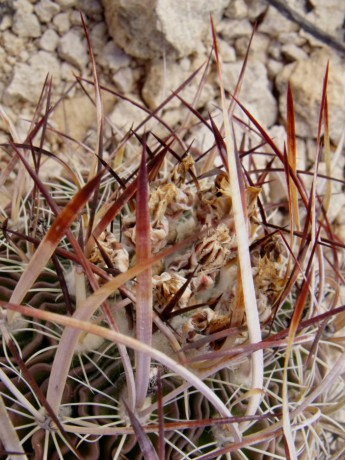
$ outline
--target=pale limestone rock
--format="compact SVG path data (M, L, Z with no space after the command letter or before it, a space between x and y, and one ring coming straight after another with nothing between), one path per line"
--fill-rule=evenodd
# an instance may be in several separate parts
M248 63L239 96L239 100L252 114L258 121L266 128L275 124L278 110L276 101L271 92L270 84L267 75L265 65L258 61L251 60ZM223 64L223 78L224 88L229 92L233 93L240 74L242 62ZM242 112L238 109L237 114Z
M106 24L103 22L99 22L101 23L97 23L90 31L89 34L93 52L95 54L99 54L103 49L106 44L108 39L107 32Z
M121 92L126 94L130 93L133 88L133 84L134 82L132 69L129 67L125 67L127 68L120 68L112 77L112 79L116 86Z
M144 100L151 108L155 108L187 79L194 70L188 58L184 58L178 62L174 61L168 61L165 63L162 61L155 61L151 66L142 91L142 95ZM187 102L192 103L196 93L201 76L201 71L179 95L183 97ZM213 94L213 87L206 83L198 100L196 108L200 108L204 106L206 102L212 98ZM179 107L182 103L175 97L167 106L169 109Z
M33 6L26 0L18 0L13 3L16 10L14 16L12 29L15 34L21 37L30 38L35 38L40 36L41 32L41 27L39 21L36 16L33 12Z
M323 0L313 0L310 2L313 7L305 16L307 20L314 24L318 28L336 37L341 41L343 41L343 33L344 35L343 27L345 15L345 4L343 0L327 0L326 2ZM309 34L301 30L301 35L306 37L311 44L314 45L320 46L320 42Z
M284 171L280 172L273 172L269 174L269 193L270 199L274 202L286 201L288 192L286 180L286 175ZM275 125L267 131L274 143L282 153L287 140L287 136L285 127L280 125ZM302 139L296 138L296 165L298 170L305 170L306 166L306 147L305 143ZM277 168L284 168L277 157L272 165L272 169ZM273 153L271 149L267 150Z
M282 47L281 43L277 40L271 40L267 51L269 56L278 61L281 61L281 47Z
M12 27L13 23L13 16L9 14L5 14L4 16L0 17L0 31L4 31L7 30Z
M131 58L119 48L115 44L113 41L109 41L104 47L100 54L99 53L98 60L99 64L105 68L115 72L119 70L120 68L129 66L130 64Z
M274 59L268 59L267 64L267 68L268 76L269 76L271 80L275 78L277 74L281 71L284 66L285 65L281 62Z
M317 155L317 148L316 139L314 138L307 138L306 141L306 150L307 158L310 164L314 164L315 163L315 159Z
M223 19L217 28L218 33L226 40L231 41L237 38L244 36L250 36L252 32L252 26L248 19L243 19L237 20L227 19Z
M302 137L316 138L317 133L319 110L324 76L326 69L327 61L331 58L328 85L328 99L330 123L330 135L333 141L338 141L344 129L345 123L345 113L344 109L345 105L345 76L343 64L334 55L330 55L325 49L313 53L310 59L301 61L285 66L282 71L278 74L276 81L277 88L280 93L279 104L281 116L285 119L286 113L286 98L287 82L290 81L293 93L296 118L296 134Z
M60 40L58 48L58 53L61 58L73 65L81 70L85 68L89 60L87 52L87 47L80 30L72 29L64 35Z
M286 128L281 125L275 125L269 129L268 133L273 140L276 146L283 152L284 148L284 144L286 145L287 141L287 137ZM296 165L297 169L304 170L306 169L306 147L305 142L301 139L297 137L296 140Z
M9 56L6 57L6 62L11 65L14 66L17 60L17 57L9 55Z
M232 19L243 19L248 17L248 7L244 0L231 0L228 6L224 11L224 15Z
M147 117L147 113L146 113L135 106L126 101L119 100L116 104L113 110L109 115L109 119L114 127L115 125L117 132L119 129L121 138L129 129L137 126L140 123ZM146 130L150 130L154 122L151 120L148 125L145 126ZM137 102L142 105L142 101L138 100ZM131 98L134 99L134 97Z
M10 16L13 14L14 10L13 1L11 0L2 0L0 4L0 24L4 16Z
M71 23L70 25L69 15L67 12L63 12L58 14L53 18L53 23L60 35L62 35L67 32L70 28Z
M26 50L23 50L19 55L19 59L21 62L25 62L29 59L30 55Z
M258 28L259 31L267 34L271 37L275 37L279 36L283 32L291 32L299 30L299 26L294 23L286 18L281 14L279 12L276 8L270 6L262 22Z
M235 62L236 60L236 52L233 46L230 45L227 41L220 38L218 38L218 45L219 53L221 57L223 62Z
M14 11L15 9L15 14L20 13L25 14L29 14L33 13L33 8L34 8L31 3L27 0L15 0L13 3Z
M5 50L1 47L0 48L0 68L2 68L6 61L6 54Z
M42 36L39 41L39 44L40 48L46 51L51 52L55 50L59 41L59 37L57 33L52 29L47 29Z
M27 101L36 104L40 95L42 88L42 86L48 73L54 76L55 81L59 81L60 77L60 66L58 60L51 54L44 51L39 51L34 55L32 56L28 64L18 63L14 68L14 72L12 80L7 88L5 92L4 99L5 104L11 105L15 103L19 100Z
M13 66L11 65L7 62L5 62L2 67L2 75L6 75L7 76L12 74L13 70Z
M254 21L266 11L268 6L266 1L264 0L246 0L246 3L248 7L248 14L247 18L251 21Z
M306 38L302 37L299 32L293 32L283 32L279 34L278 39L281 44L293 44L296 46L301 47L306 44L307 41Z
M343 212L345 205L345 195L342 190L342 185L340 182L332 181L332 196L329 208L327 212L327 217L330 223L332 223L336 220L339 222L345 218ZM344 157L340 157L338 163L332 170L331 177L343 180L344 161ZM327 180L318 176L316 183L316 191L321 197L325 195ZM310 193L314 179L312 175L303 175L303 181L304 185L309 194ZM327 172L325 163L321 161L318 166L318 175L327 175Z
M86 15L96 21L100 21L103 17L103 10L102 6L101 1L97 0L79 0L78 4L78 8Z
M48 69L49 74L53 76L58 80L60 76L60 64L57 58L53 55L44 51L38 51L37 54L33 55L30 60L30 66L40 72L40 71L44 72Z
M338 237L341 241L345 241L345 225L336 223L335 230L335 232ZM344 418L345 420L344 410L341 409L339 412L339 416L338 413L334 414L338 418L340 423L345 423ZM343 441L339 440L339 444L338 451L342 448L341 443ZM343 212L343 214L344 216L345 212Z
M6 54L7 54L11 56L16 56L22 51L25 49L25 41L23 37L19 37L9 31L5 31L2 35L2 41L1 39L2 48L6 50Z
M66 62L62 62L61 65L61 79L68 82L74 82L75 80L75 74L76 76L79 72L77 68ZM71 96L71 93L69 93L69 96Z
M144 59L159 58L164 54L182 57L198 51L204 39L210 40L210 13L214 16L215 22L220 17L225 7L229 4L229 0L219 0L213 3L206 0L187 0L183 2L176 0L148 0L144 3L140 0L103 0L108 29L116 44L125 50L129 55Z
M167 125L172 128L175 128L180 122L181 124L181 119L183 119L181 108L179 107L180 108L175 108L169 109L164 111L164 120ZM155 131L160 134L159 135L163 136L168 134L165 128L161 125L157 127L158 131Z
M76 10L71 10L69 16L70 25L73 26L80 26L82 25L80 12Z
M214 146L215 140L213 132L206 126L203 124L198 124L193 126L189 132L188 132L186 140L186 145L192 145L192 150L198 152L198 156L199 155L208 150L213 146ZM219 111L217 117L217 112L213 111L214 112L210 114L218 126L222 123L219 116ZM216 160L216 165L219 166L222 162L217 163L218 160L220 160L219 155Z
M267 59L267 51L270 44L270 38L265 34L258 32L254 36L251 45L249 55L249 59L257 60L265 63ZM250 33L246 36L238 38L235 42L235 48L238 56L244 57L247 51L248 46L250 37Z
M52 115L52 120L57 128L61 131L68 134L73 138L80 141L84 140L87 133L90 129L95 128L96 110L91 101L86 97L77 93L74 97L64 100L64 104L59 105ZM114 104L114 97L108 93L104 91L102 98L104 112L106 115Z
M77 6L78 0L55 0L55 2L61 6L61 8L65 9L75 7L73 6Z
M63 132L65 132L77 140L83 140L88 130L95 122L95 112L91 102L86 98L82 96L76 96L72 98L64 100L64 108L60 105L53 114L52 118L54 122ZM69 116L66 118L66 113Z
M54 15L55 15L60 12L60 6L56 3L50 0L40 0L38 4L34 6L34 10L36 14L42 23L46 23L50 22Z
M148 117L147 113L129 102L119 99L114 108L108 117L109 120L118 137L121 138L131 129L135 129L140 124ZM141 129L147 132L152 131L157 135L163 137L169 134L165 128L155 118L151 117L144 125ZM143 105L142 101L137 99L134 95L129 95L132 101L136 101L139 105ZM174 110L167 110L168 117ZM128 166L132 167L134 166L130 165ZM181 121L181 114L180 119Z
M292 43L290 44L286 44L282 46L281 51L286 60L290 62L293 61L306 60L308 57L307 53L301 48Z

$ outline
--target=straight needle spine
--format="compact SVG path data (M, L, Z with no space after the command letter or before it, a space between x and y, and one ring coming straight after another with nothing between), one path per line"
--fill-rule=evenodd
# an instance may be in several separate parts
M141 162L139 171L137 197L136 222L136 248L137 262L143 262L151 257L151 237L150 218L148 202L149 198L149 193L148 178L146 162L146 140L144 136ZM153 302L152 293L152 268L150 266L137 276L136 307L136 336L139 341L150 346L152 343L152 325L153 317L152 306ZM135 358L136 364L136 373L135 377L136 387L136 406L138 410L143 407L146 397L149 384L151 359L149 355L137 351Z

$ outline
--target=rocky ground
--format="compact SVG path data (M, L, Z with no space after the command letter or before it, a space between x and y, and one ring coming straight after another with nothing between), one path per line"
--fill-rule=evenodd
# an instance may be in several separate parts
M308 167L314 162L318 115L318 109L326 63L330 62L328 97L330 109L330 134L334 149L340 143L345 124L345 56L344 33L345 5L343 0L291 0L284 2L292 12L297 13L297 21L283 15L278 1L254 0L190 0L183 2L172 0L152 0L145 2L138 0L1 0L0 8L0 99L4 112L15 125L19 140L24 140L30 125L27 120L31 118L40 95L47 74L53 77L53 98L54 102L75 80L75 75L91 76L91 67L79 11L84 14L98 68L100 81L116 91L153 109L208 58L212 43L209 14L214 16L223 66L225 89L231 94L236 83L254 24L258 24L240 97L242 102L282 146L284 141L285 105L287 82L291 82L294 96L300 167ZM95 111L79 87L74 87L67 95L63 106L54 112L52 119L56 128L81 141L87 139L90 144L95 137ZM141 120L145 114L120 98L104 92L103 100L108 126L119 140L129 128ZM196 108L203 113L214 112L219 105L219 90L215 70L212 65ZM186 112L181 103L175 99L164 110L164 118L172 127L178 126ZM192 102L200 80L199 76L181 93L187 101ZM345 197L342 192L334 218L344 229L345 223L342 211ZM0 121L0 141L4 142L8 134L8 122L3 117ZM334 167L334 175L343 176L344 154ZM316 30L313 34L306 32L305 23L311 23ZM0 158L3 169L7 160L4 156ZM196 142L204 142L200 135Z

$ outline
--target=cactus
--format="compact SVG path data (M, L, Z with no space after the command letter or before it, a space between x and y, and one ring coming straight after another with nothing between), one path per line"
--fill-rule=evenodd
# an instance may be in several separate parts
M102 110L101 91L113 91L100 87L90 45L93 81L76 78L96 107L97 138L93 148L55 131L49 119L63 99L52 105L51 82L47 79L26 139L21 143L10 126L10 140L1 146L9 160L1 178L12 198L1 212L0 273L1 324L0 391L0 458L33 459L195 459L340 458L344 451L340 444L345 432L339 414L344 405L342 374L345 366L342 335L345 315L342 300L344 279L343 246L326 214L334 198L331 160L341 154L342 142L333 153L329 141L326 68L320 111L315 162L311 171L297 171L293 88L287 88L287 136L283 152L240 101L240 86L245 75L246 57L235 93L227 99L223 89L221 63L214 37L215 62L202 67L161 104L160 109L177 97L190 114L186 124L171 129L157 111L148 113L145 122L129 131L115 146ZM216 66L220 89L220 109L212 115L203 115L182 97L183 90L192 78L200 78L199 92L208 68ZM212 133L214 144L203 150L185 142L191 127ZM55 137L63 147L60 152L49 151L47 137ZM159 132L145 130L145 124L154 120ZM327 174L317 172L322 156ZM257 167L258 159L264 159L265 168ZM279 196L272 192L274 183L280 190Z

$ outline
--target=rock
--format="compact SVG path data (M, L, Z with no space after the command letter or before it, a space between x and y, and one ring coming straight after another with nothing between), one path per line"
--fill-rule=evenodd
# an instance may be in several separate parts
M248 7L244 0L232 0L225 10L224 13L225 16L230 18L231 19L243 19L248 17Z
M55 0L55 2L61 6L61 8L65 9L75 7L73 6L77 6L78 2L78 0Z
M70 99L65 99L63 104L59 105L52 115L52 120L59 131L66 133L78 141L83 141L89 129L95 128L96 110L91 101L84 95L77 94ZM114 105L114 97L108 93L104 92L102 95L104 113L107 114Z
M269 56L278 61L281 61L281 47L282 47L281 43L277 40L271 40L267 50Z
M309 164L312 165L315 163L315 159L317 152L317 148L316 139L314 138L307 138L306 141L306 153Z
M286 146L287 139L287 135L285 126L280 125L275 125L267 131L268 133L273 140L275 144L280 150L282 153L284 150L284 143ZM304 170L306 169L306 146L304 141L296 136L296 165L297 169ZM276 166L279 163L275 163Z
M260 61L249 60L245 73L244 78L239 96L239 100L252 114L257 120L261 124L266 128L272 126L276 121L278 110L276 101L272 94L265 66ZM223 64L223 80L224 88L232 94L234 90L242 67L242 62ZM241 111L236 113L241 113Z
M284 66L285 65L281 62L274 59L268 59L267 64L267 68L268 76L269 76L272 81L276 76L282 69Z
M91 102L82 96L76 96L71 99L65 99L63 108L61 104L53 114L52 118L57 127L72 137L77 140L83 140L87 130L91 127L95 120L95 112ZM66 118L66 114L68 114L67 120Z
M78 74L78 69L70 64L66 62L62 62L61 65L61 79L68 82L74 82L75 80L75 75ZM73 94L69 93L69 97L70 96Z
M313 53L310 59L301 61L285 66L278 75L276 81L276 85L280 94L279 101L280 113L284 120L286 116L286 100L287 82L290 81L293 93L296 119L296 134L302 137L311 138L316 138L323 81L328 60L331 59L328 83L329 126L331 139L337 143L343 131L345 123L345 113L344 109L345 105L345 75L343 65L333 56L324 49Z
M139 124L149 116L147 112L126 101L119 99L109 117L112 125L116 127L114 131L116 134L116 138L121 138L131 129L136 129ZM146 132L153 131L157 136L164 137L171 133L158 121L155 118L151 117L140 130L140 132ZM166 110L164 114L164 120L167 120L167 123L173 123L176 118L176 113L173 108L172 110ZM137 99L134 95L130 95L132 101L136 101L139 105L143 105L142 101ZM181 113L179 108L179 121L181 121Z
M125 67L127 68L122 68L117 71L112 77L112 79L116 86L121 92L126 94L130 93L133 88L133 84L134 82L132 69L129 67Z
M7 82L9 78L8 76L12 74L13 70L13 66L6 61L8 60L6 60L3 65L1 71L2 69L2 73L1 78L3 79L5 76ZM6 85L7 87L7 84Z
M2 16L0 14L0 31L4 31L9 29L11 28L13 23L13 19L12 15L8 14L6 14Z
M103 10L101 2L98 0L79 0L78 5L79 9L88 17L94 19L92 20L98 21L102 20L103 16Z
M143 98L150 108L154 109L186 80L194 70L191 66L191 63L187 57L178 62L174 61L168 61L164 64L163 61L155 61L151 66L142 91ZM178 94L189 103L192 103L195 96L202 73L201 72ZM212 85L206 84L204 87L197 104L196 108L200 108L204 106L206 102L214 96ZM181 103L176 97L169 102L167 107L169 109L181 106Z
M222 39L223 38L218 38L218 46L219 52L223 62L235 62L236 60L236 53L234 47L230 45L227 41Z
M70 28L70 24L69 15L67 12L63 12L56 15L53 19L53 23L55 26L60 35L62 35L67 32Z
M11 56L15 56L19 55L19 53L25 49L25 43L24 38L18 36L14 34L9 31L5 31L2 35L2 41L1 39L2 47L5 49L7 54Z
M60 80L60 68L58 60L51 54L45 51L38 51L37 54L32 56L28 64L17 63L14 68L14 72L12 80L6 90L4 97L4 102L10 106L20 100L28 101L34 104L36 104L40 96L43 84L48 73L53 76L53 83Z
M106 24L103 22L99 22L101 23L98 23L93 27L89 33L92 49L94 54L98 54L102 52L103 49L107 42L108 38ZM80 17L79 20L80 22Z
M299 32L282 32L281 34L280 32L278 39L281 44L292 44L296 46L301 47L306 44L306 38L302 37Z
M345 224L343 224L336 222L335 229L335 233L338 237L340 241L345 241ZM341 419L344 419L344 411L340 409L339 413L342 414L340 418L340 416L337 417L341 423ZM342 447L341 444L339 444L339 451ZM345 212L342 213L344 216ZM334 415L338 415L338 413L337 414Z
M267 4L266 0L246 0L246 2L248 9L248 13L247 18L252 22L257 20L257 18L261 16L267 9Z
M0 4L0 23L5 16L11 16L14 12L14 8L12 0L2 0Z
M33 55L30 60L30 66L37 71L37 75L42 70L42 72L48 73L52 76L58 80L60 77L60 64L57 58L53 55L44 51L38 51L37 54Z
M0 48L0 68L2 68L6 61L6 54L5 50L1 47Z
M270 44L270 38L265 34L258 32L254 36L251 45L249 55L251 59L257 60L265 63L267 59L267 51ZM247 51L248 46L251 33L245 36L238 38L235 42L235 48L238 56L244 57Z
M235 20L227 19L223 19L217 28L218 32L222 38L230 42L237 38L245 36L250 37L253 28L251 24L248 19Z
M327 217L330 223L332 223L337 219L338 223L339 222L344 219L344 215L343 211L345 206L345 195L342 189L342 184L339 182L332 181L332 190L333 198L327 212ZM338 165L332 170L331 177L336 178L343 180L343 176L341 172L344 170L344 157L341 157ZM317 185L316 189L320 197L324 196L326 189L327 180L320 177L318 177L317 181ZM304 186L309 194L312 187L313 177L312 175L307 175L303 177ZM327 172L325 163L321 161L318 166L318 175L327 175Z
M326 2L323 0L313 0L310 2L311 6L311 10L306 15L306 19L316 26L318 28L338 38L342 43L344 30L343 29L345 10L345 8L343 0L329 0ZM312 45L320 46L320 42L309 34L304 31L301 31L301 35L307 38Z
M6 62L11 65L14 66L17 61L18 57L12 56L10 56L10 55L6 57Z
M262 22L258 27L258 31L265 33L271 37L278 37L281 33L286 32L291 32L299 30L299 26L290 20L286 19L281 13L280 15L279 11L275 8L270 5L267 11Z
M284 170L280 172L273 172L269 174L269 196L273 202L284 202L287 198L288 191L287 189L286 176ZM284 149L284 142L286 145L287 139L286 130L284 126L276 125L268 130L268 133L277 147L278 147L282 153ZM306 146L303 140L296 138L296 161L297 169L305 170L306 166ZM277 168L282 168L281 162L276 158L272 166L272 169ZM266 162L272 158L267 157L263 157L266 158ZM273 153L271 148L267 149Z
M19 55L19 61L21 62L25 62L29 59L30 55L26 50L23 50Z
M71 10L69 15L69 19L71 26L82 26L80 11L75 10Z
M282 46L281 50L282 54L288 62L294 61L305 60L309 57L308 56L306 52L301 48L292 43L290 44L286 44Z
M40 39L39 44L40 48L46 51L47 51L51 52L55 50L59 41L59 37L57 33L52 29L47 29L44 33Z
M16 10L14 16L12 29L15 34L21 37L32 38L39 37L41 33L41 29L39 21L36 16L33 12L33 6L26 0L18 0L13 3Z
M55 15L60 12L60 6L54 2L50 0L40 0L40 1L34 8L34 10L36 14L39 18L42 23L46 23L50 22L54 15Z
M58 48L58 53L60 57L81 70L85 68L89 60L87 52L86 42L83 39L82 32L76 29L72 29L64 35L60 40Z
M116 104L113 110L109 116L109 119L115 127L121 138L131 128L135 129L137 125L143 121L147 117L147 113L132 104L128 102L123 100L119 100ZM143 129L147 131L152 130L152 125L158 123L151 119L145 126ZM142 106L142 101L138 100L137 102ZM132 99L136 99L133 96Z
M211 149L215 144L215 140L213 132L207 126L202 123L193 125L186 135L185 142L187 146L191 145L191 154L195 153L197 157L201 155L205 152ZM218 110L215 110L214 107L210 111L211 116L214 121L218 127L221 125L222 121L221 115ZM217 154L214 165L217 166L221 166L222 162L219 154ZM209 122L209 117L207 116L206 120Z
M131 58L115 45L113 41L109 41L104 47L98 57L98 61L100 65L115 72L119 70L120 68L129 66L130 64Z
M124 49L127 54L143 59L159 58L163 55L186 56L198 50L205 39L210 40L210 23L209 16L211 12L216 22L221 15L225 7L229 4L229 0L219 0L213 3L206 0L190 0L186 2L182 2L167 0L148 0L144 3L140 0L103 0L105 15L109 32L117 45Z

